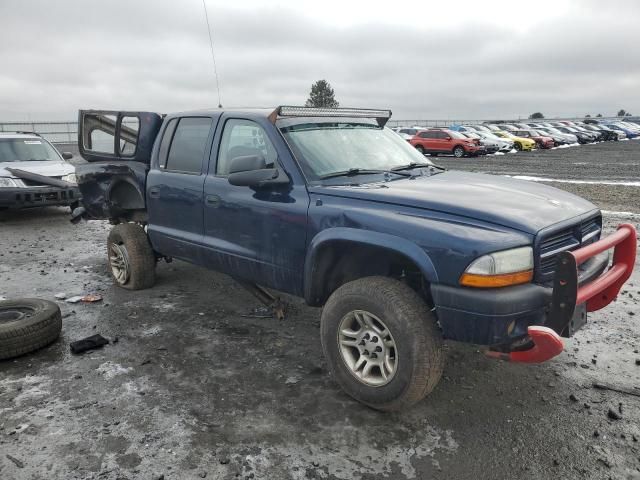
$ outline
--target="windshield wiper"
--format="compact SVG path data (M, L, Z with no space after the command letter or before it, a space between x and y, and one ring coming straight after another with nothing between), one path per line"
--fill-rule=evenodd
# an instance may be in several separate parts
M409 177L413 176L409 173L401 172L393 170L361 169L363 168L353 168L343 171L335 172L320 176L319 179L326 179L344 176L351 176L371 174L393 174L405 177Z
M395 167L391 170L396 173L399 171L412 169L417 168L424 168L422 167L430 168L434 168L442 170L445 170L445 168L431 163L427 163L411 162L409 164L397 167Z

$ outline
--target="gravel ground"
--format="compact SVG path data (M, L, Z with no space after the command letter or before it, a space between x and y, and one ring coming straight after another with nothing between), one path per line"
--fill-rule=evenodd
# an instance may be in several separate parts
M59 303L64 315L62 337L57 343L36 353L0 363L0 479L189 479L193 478L328 479L481 479L617 479L640 478L640 397L592 388L594 380L640 393L640 325L640 269L636 271L616 303L590 316L588 325L567 343L566 352L547 364L532 367L486 359L477 347L448 343L444 378L431 396L409 411L386 415L361 406L343 394L325 370L318 333L320 311L289 297L292 309L284 321L261 317L257 300L227 277L180 262L159 265L157 286L148 291L130 292L112 287L105 262L105 243L109 225L100 221L71 226L64 208L0 214L0 294L8 298L30 296L53 299L55 294L102 293L104 301L94 304ZM437 159L444 166L497 173L567 179L638 181L640 143L632 141L478 159ZM637 214L605 214L605 229L610 232L619 222L640 220L639 187L553 183L597 201L606 210ZM117 341L96 352L70 356L68 342L96 333ZM619 421L608 418L609 409L622 412Z

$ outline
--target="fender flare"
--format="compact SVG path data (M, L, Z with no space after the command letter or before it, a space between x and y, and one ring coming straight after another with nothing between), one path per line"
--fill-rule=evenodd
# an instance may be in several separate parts
M416 244L404 238L389 234L347 227L334 227L322 231L315 236L309 244L305 260L304 271L304 298L309 305L317 305L317 291L318 279L314 279L315 271L314 267L317 263L318 254L324 246L334 241L359 243L364 245L382 248L401 255L412 261L420 270L429 283L438 283L438 275L434 265L427 253Z

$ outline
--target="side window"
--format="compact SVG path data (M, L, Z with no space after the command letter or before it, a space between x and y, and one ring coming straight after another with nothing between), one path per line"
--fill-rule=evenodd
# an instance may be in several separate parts
M225 176L229 174L230 164L233 159L240 156L257 155L262 156L265 160L267 167L273 167L277 159L277 154L274 147L263 128L253 121L240 119L228 119L225 124L220 144L216 168L216 175Z
M88 113L83 116L83 126L85 131L84 140L84 148L88 151L113 155L115 154L114 150L117 119L116 115L109 115Z
M134 116L123 116L121 122L119 135L120 149L120 154L123 156L134 156L136 151L140 122L138 117Z
M429 132L422 132L419 134L420 138L430 138Z
M212 122L211 118L193 117L184 117L179 120L170 147L165 168L170 170L188 173L200 174L202 171L202 166Z
M162 138L159 149L159 167L163 169L166 168L167 158L168 153L171 142L177 123L177 119L171 119L167 125Z

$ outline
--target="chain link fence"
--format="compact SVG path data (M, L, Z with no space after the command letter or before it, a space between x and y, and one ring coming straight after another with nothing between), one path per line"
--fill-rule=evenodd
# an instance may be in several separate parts
M58 122L37 121L33 122L0 122L0 132L33 132L37 133L51 142L58 144L76 144L78 129L76 121L70 122ZM497 123L502 122L508 123L537 122L550 122L567 120L574 121L583 121L584 117L574 118L548 118L536 120L519 119L515 120L504 119L500 120L495 119L491 120L438 119L419 119L411 120L391 119L386 126L393 127L398 127L403 126L410 127L414 126L425 127L447 127L451 125L468 124L478 124L486 122L493 122ZM605 120L606 118L594 118L594 120ZM620 120L623 118L609 117L612 119ZM638 117L628 117L634 119Z
M76 121L70 122L42 122L36 121L34 122L14 122L0 123L0 132L30 132L37 133L52 143L63 144L77 144L77 134L78 130Z

